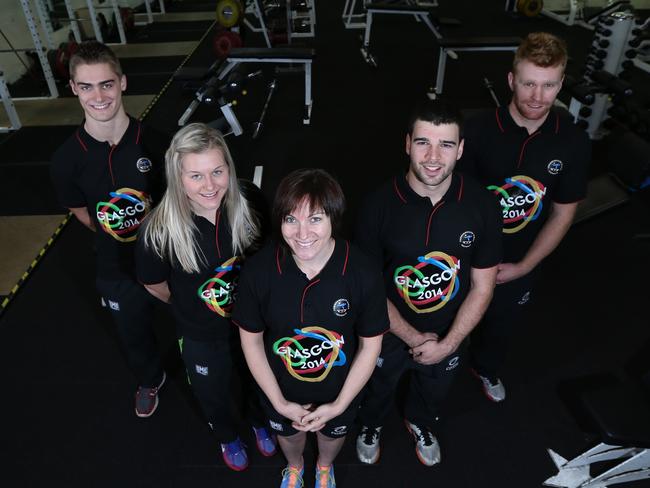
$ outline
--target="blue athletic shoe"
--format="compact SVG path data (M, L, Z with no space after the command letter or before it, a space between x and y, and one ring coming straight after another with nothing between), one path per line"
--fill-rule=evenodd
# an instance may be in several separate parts
M269 432L268 428L262 427L257 427L253 426L253 430L255 434L256 442L257 447L259 451L263 456L268 457L272 456L276 453L277 449L277 440L275 435Z
M304 467L300 469L290 465L288 465L282 472L282 480L280 488L303 488L304 484L303 481Z
M322 467L317 463L316 467L315 480L314 488L336 488L333 465L326 467Z
M228 443L222 443L221 446L222 453L225 464L231 469L237 471L242 471L248 467L248 458L246 450L246 447L239 438L238 438L233 441Z

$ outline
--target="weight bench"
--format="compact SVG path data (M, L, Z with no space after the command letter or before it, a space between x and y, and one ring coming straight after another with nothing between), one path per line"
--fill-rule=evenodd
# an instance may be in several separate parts
M516 51L522 40L517 37L483 37L479 38L444 38L437 40L440 48L435 88L434 92L429 94L430 98L434 99L438 97L442 94L446 67L447 56L454 59L458 59L456 52L467 51Z
M543 485L559 488L606 488L611 485L641 480L650 478L650 404L642 391L635 385L619 382L608 386L586 392L581 395L584 413L589 421L597 427L601 442L596 446L568 461L552 450L548 451L558 470L558 474L547 479ZM611 468L592 478L590 474L590 465L597 462L623 460Z
M225 62L223 70L219 74L219 79L223 79L231 70L241 63L263 63L286 64L302 64L304 68L305 86L305 97L303 123L307 125L310 124L311 112L313 103L311 86L312 72L312 62L315 55L315 50L306 48L272 48L268 49L250 48L233 48Z
M424 22L437 39L441 39L442 36L432 21L432 15L436 10L428 6L408 5L409 4L400 5L380 3L370 3L366 5L366 14L365 23L360 25L365 26L363 44L361 51L366 62L376 67L376 63L369 51L372 23L374 15L384 14L401 15L413 15L418 22Z

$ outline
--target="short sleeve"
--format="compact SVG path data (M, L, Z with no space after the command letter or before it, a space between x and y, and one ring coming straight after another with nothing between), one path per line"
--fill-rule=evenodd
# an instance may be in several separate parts
M553 195L553 201L560 204L577 202L585 198L587 191L587 173L592 154L591 142L586 132L582 131L574 127L575 136L571 142L572 152L572 160L564 162L564 165L559 184Z
M74 208L85 207L87 204L86 198L82 190L76 182L76 170L74 162L63 156L59 150L53 157L50 168L50 172L59 203L66 208Z
M375 279L369 280L367 290L362 299L362 304L363 308L356 325L357 335L364 337L374 337L386 333L390 327L387 309L386 297L384 285L384 281L379 270L369 276L372 278L374 274Z
M143 284L156 284L168 281L171 269L169 263L158 255L153 248L146 246L144 241L143 232L139 232L136 247L136 273L138 281Z
M477 249L475 255L472 260L472 268L489 268L497 265L503 260L503 253L502 244L503 234L502 229L503 223L500 206L497 200L491 198L487 190L484 190L486 198L480 207L483 221L483 227L481 235L477 239Z
M266 327L262 312L262 299L260 290L263 280L259 280L259 271L256 267L258 260L253 259L246 262L240 275L237 290L237 297L234 306L234 310L231 319L234 324L249 332L258 333L264 331Z
M358 247L372 260L373 264L382 269L384 260L381 235L382 218L381 211L382 205L375 205L376 193L365 198L358 214L354 234L354 244Z

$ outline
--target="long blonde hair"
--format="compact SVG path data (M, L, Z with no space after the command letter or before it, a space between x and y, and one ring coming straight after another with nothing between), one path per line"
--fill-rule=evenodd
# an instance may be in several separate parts
M182 163L184 155L201 153L216 148L221 151L229 170L228 188L224 196L224 204L227 218L232 230L232 248L235 255L242 254L252 244L259 239L261 233L259 220L251 209L247 200L243 197L236 173L234 162L223 136L219 131L201 123L192 123L182 128L175 134L165 155L165 170L167 182L167 189L159 204L149 215L146 220L143 235L145 246L153 249L158 256L176 263L187 273L199 272L207 260L198 246L195 236L198 230L193 220L193 212L182 183Z

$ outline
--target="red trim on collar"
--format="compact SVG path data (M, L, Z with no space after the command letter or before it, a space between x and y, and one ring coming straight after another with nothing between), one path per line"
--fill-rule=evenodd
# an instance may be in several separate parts
M433 216L441 206L445 203L444 200L440 200L440 201L436 203L431 212L428 220L426 236L425 243L425 245L429 245L430 228Z
M495 110L496 121L498 125L501 132L504 133L505 133L505 131L499 117L498 108Z
M278 245L276 249L276 264L278 272L281 276L282 272L282 271L280 263L280 246Z
M346 239L345 243L346 247L346 253L343 267L341 275L345 275L346 272L349 255L349 251L350 247L349 248L349 243Z
M220 207L217 211L215 221L215 228L216 226L215 235L215 239L216 247L218 254L220 260L221 258L221 253L220 249L218 233L219 231L220 218L221 214L221 210Z
M519 168L521 164L523 158L524 150L528 142L533 138L540 134L540 132L535 132L526 139L522 145L520 152L517 168Z
M79 131L78 129L75 133L77 139L79 143L85 152L88 152L87 146L85 144L82 140L79 133Z
M457 201L460 201L462 198L464 186L464 178L462 174L459 175L460 179L459 188L457 199Z
M138 144L140 143L141 125L140 121L137 121L138 125L137 133L136 138L136 144Z
M397 177L394 177L393 184L395 192L396 192L398 197L403 203L407 203L407 201L403 196L399 190L397 183Z
M301 323L305 322L304 321L304 302L306 293L310 287L320 282L320 279L316 279L318 280L312 282L307 285L303 291L303 293L301 303Z

